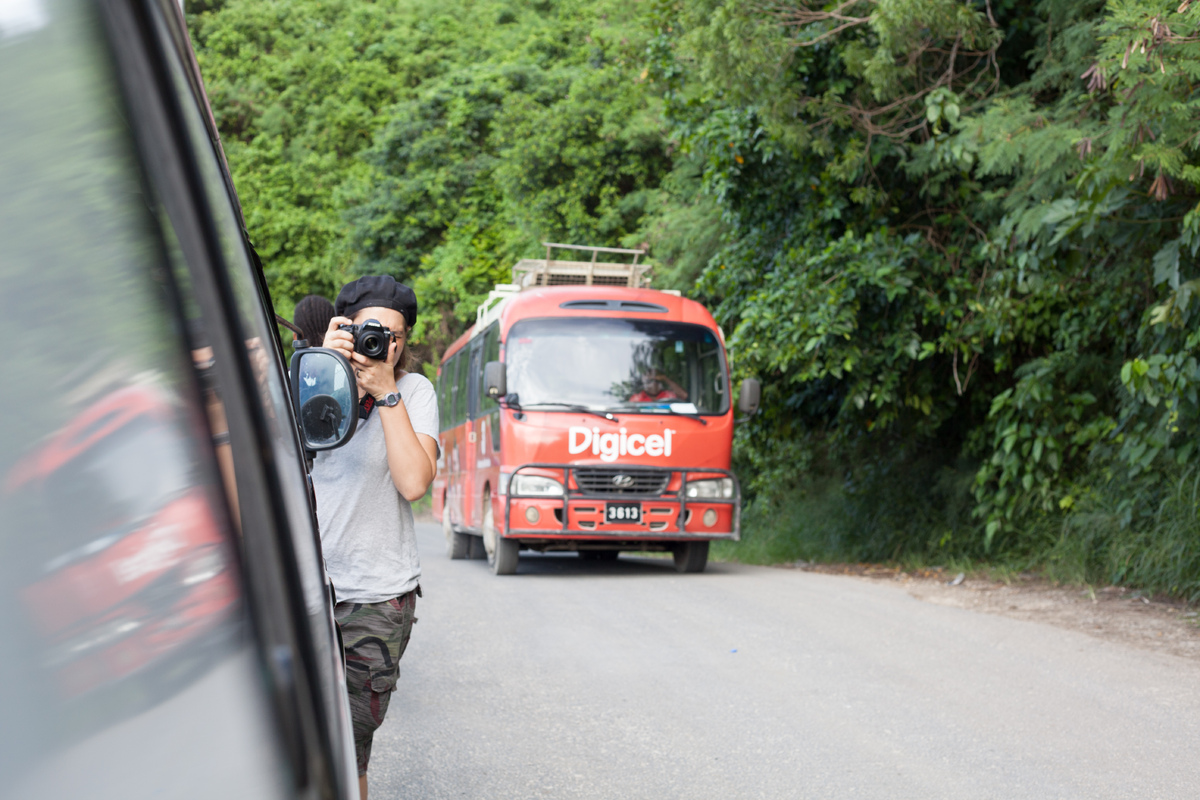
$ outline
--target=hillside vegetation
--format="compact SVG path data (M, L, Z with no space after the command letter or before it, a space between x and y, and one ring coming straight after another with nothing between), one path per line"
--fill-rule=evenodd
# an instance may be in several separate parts
M464 329L481 294L543 240L649 246L658 282L707 303L728 333L736 377L755 375L764 383L764 410L737 433L737 467L750 495L747 541L731 551L744 560L853 559L1038 566L1057 579L1120 583L1200 598L1200 450L1197 446L1200 320L1200 3L1073 0L851 0L818 4L732 0L544 0L534 3L403 0L212 0L188 5L193 35L254 240L282 312L309 290L332 293L341 282L364 272L386 272L415 284L424 306L419 337L431 358Z

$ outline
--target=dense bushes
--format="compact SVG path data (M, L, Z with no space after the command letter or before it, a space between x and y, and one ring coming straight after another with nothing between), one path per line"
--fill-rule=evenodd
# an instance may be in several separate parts
M496 282L506 281L512 262L547 240L613 243L636 233L652 193L671 164L662 125L637 79L644 59L637 32L624 28L629 16L579 0L528 5L497 0L380 0L371 3L340 0L230 0L193 7L190 24L249 226L282 312L307 291L331 292L347 278L366 272L385 272L415 283L425 311L416 339L430 359L459 334L479 301Z
M1179 470L1195 467L1196 327L1196 146L1199 8L1047 0L1039 4L938 2L844 3L838 13L796 3L759 7L717 1L661 4L654 64L667 115L730 229L696 284L731 331L740 369L768 379L772 408L740 437L743 464L772 478L759 487L757 514L794 530L793 540L840 557L1003 558L1050 565L1060 574L1095 580L1126 580L1195 596L1200 572L1185 543L1200 531ZM965 470L975 473L969 511L945 487ZM822 478L784 478L800 450Z

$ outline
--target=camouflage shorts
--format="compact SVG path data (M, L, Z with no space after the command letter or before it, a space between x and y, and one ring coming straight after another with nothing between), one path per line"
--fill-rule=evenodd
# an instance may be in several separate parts
M399 662L408 644L413 624L416 598L419 588L389 601L371 604L343 602L335 606L335 618L341 631L345 652L347 683L359 776L367 774L374 732L382 723L399 676Z

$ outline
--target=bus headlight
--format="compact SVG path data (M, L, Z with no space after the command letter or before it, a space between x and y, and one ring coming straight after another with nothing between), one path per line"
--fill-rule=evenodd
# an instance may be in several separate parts
M544 497L558 497L563 495L563 486L559 481L541 476L518 474L511 479L509 490L510 495Z
M710 498L731 499L733 495L733 480L729 477L719 479L712 479L692 481L687 482L686 495L688 499L695 498L699 499Z

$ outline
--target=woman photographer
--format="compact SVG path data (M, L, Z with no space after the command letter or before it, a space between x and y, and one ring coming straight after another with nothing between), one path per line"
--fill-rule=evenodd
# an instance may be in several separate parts
M374 732L383 720L399 674L399 661L409 641L419 589L420 570L411 502L423 497L437 472L438 407L434 387L423 375L405 371L408 336L417 318L417 299L410 288L386 276L367 276L346 285L337 296L334 316L324 337L324 347L340 350L355 368L360 396L359 422L356 434L344 448L318 453L312 469L324 557L336 594L335 615L343 636L361 796L367 800L367 771ZM355 332L339 326L358 326L371 319L381 323L391 341L385 357L373 359L356 350Z

